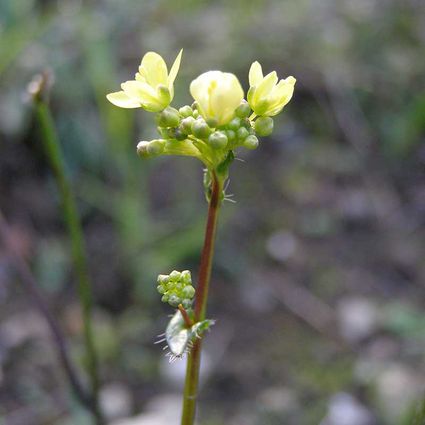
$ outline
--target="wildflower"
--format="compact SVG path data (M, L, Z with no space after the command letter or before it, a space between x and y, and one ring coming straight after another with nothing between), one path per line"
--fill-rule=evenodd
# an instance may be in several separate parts
M154 52L145 53L138 71L135 76L135 80L127 81L121 84L122 91L108 94L107 99L116 106L124 108L137 108L141 107L147 111L152 112L159 112L165 109L171 102L174 96L174 81L177 75L180 65L182 49L177 56L173 64L169 73L164 59L158 54Z
M256 115L263 116L276 116L290 100L292 97L296 80L294 77L290 76L279 81L275 70L264 77L263 74L261 65L256 61L251 66L249 73L249 78L250 88L248 92L248 101L250 106Z
M240 82L234 74L217 71L210 71L202 74L193 81L190 86L190 93L196 101L200 113L207 122L215 121L217 126L227 124L235 115L235 110L242 102L244 95Z

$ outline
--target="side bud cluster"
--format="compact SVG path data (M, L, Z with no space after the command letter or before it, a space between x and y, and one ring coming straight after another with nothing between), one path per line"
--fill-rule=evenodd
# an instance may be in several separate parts
M191 273L188 269L181 272L174 270L168 275L159 275L157 282L158 286L157 287L158 292L162 295L161 301L167 303L173 307L177 307L181 303L186 310L191 307L195 293L195 289L192 285Z

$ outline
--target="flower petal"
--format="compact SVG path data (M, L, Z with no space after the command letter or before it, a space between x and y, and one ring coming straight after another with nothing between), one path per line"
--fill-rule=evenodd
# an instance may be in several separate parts
M181 49L174 62L170 70L170 72L168 78L168 87L172 86L174 82L180 67L181 60L183 49Z
M141 106L140 102L127 96L127 95L124 91L121 91L117 92L111 93L106 96L109 101L116 106L123 108L137 108L141 107Z
M256 61L252 63L252 64L249 71L249 80L250 86L254 86L258 85L262 81L263 77L262 67L258 61Z
M131 98L139 101L140 103L156 101L157 97L156 91L148 84L142 81L137 81L131 80L121 84L121 87L127 96Z
M154 87L160 84L167 85L167 80L168 74L166 64L163 58L158 54L154 52L148 52L143 56L139 70L141 76L145 77L148 84Z
M256 97L257 101L265 100L266 96L267 98L278 81L277 73L274 70L267 75L264 78L258 86L255 95L255 99Z

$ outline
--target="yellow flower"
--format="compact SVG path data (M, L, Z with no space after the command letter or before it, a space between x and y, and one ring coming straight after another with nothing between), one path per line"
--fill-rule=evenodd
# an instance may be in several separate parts
M154 52L149 52L145 54L140 64L138 72L135 76L135 80L127 81L121 84L122 91L108 94L107 99L116 106L124 108L137 108L141 107L150 112L159 112L166 108L171 102L174 96L174 81L177 75L180 65L182 50L181 50L175 60L169 74L164 59L158 54Z
M248 101L250 106L257 116L272 116L277 115L290 100L292 97L296 80L294 77L290 76L278 82L278 78L275 70L264 77L260 63L256 61L251 66L249 73L249 78L250 88L248 92Z
M243 99L244 94L240 83L235 75L230 73L226 73L219 71L210 71L202 74L193 81L190 86L190 93L197 102L199 107L200 114L207 120L217 120L217 126L227 124L234 116L235 110L240 104Z

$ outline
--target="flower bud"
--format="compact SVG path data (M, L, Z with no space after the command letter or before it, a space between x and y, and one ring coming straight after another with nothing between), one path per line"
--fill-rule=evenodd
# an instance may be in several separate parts
M177 110L171 107L168 107L165 109L157 115L157 124L161 127L176 127L179 125L180 119L179 114Z
M249 135L249 131L244 127L240 127L237 131L236 133L237 137L240 141L245 140Z
M247 101L245 100L243 100L240 105L236 108L235 113L236 116L240 118L246 118L250 115L251 111L251 109Z
M190 116L183 119L180 124L180 129L184 135L185 134L188 135L192 133L192 126L196 119L191 116Z
M139 157L143 158L147 158L149 155L149 153L147 151L147 147L149 144L149 142L145 141L140 141L137 146L137 153Z
M228 142L228 141L227 137L225 133L221 131L216 131L210 135L208 141L211 147L215 149L220 149L225 148Z
M158 285L157 288L157 292L158 290L159 294L164 294L166 292L166 288L162 285Z
M236 135L235 131L231 130L226 130L225 132L229 142L231 142L235 140L236 136Z
M176 128L174 134L174 138L179 141L182 141L186 139L186 135L180 128Z
M189 270L185 270L181 272L181 280L186 284L191 284L192 280L191 278L191 274Z
M169 277L171 281L176 281L180 280L181 276L181 273L175 270L174 270L170 273Z
M150 142L149 142L147 146L146 147L147 154L150 156L157 156L163 153L165 145L165 141L163 140L154 140Z
M186 117L192 116L193 112L192 108L188 105L182 106L184 107L179 108L179 114L184 118L188 118Z
M248 138L247 136L243 142L243 146L248 149L252 150L257 148L259 144L258 138L257 137L253 135L249 135Z
M192 132L194 136L200 139L206 139L211 133L211 129L203 119L198 119L193 122L192 128Z
M158 284L164 284L168 283L169 279L169 276L168 275L164 275L160 274L157 279Z
M182 295L184 298L188 298L190 299L194 297L195 293L195 289L193 286L189 285L187 286L185 286L182 291Z
M191 308L192 304L192 300L190 299L183 299L182 302L183 307L186 309L187 309Z
M168 300L168 302L171 306L176 307L180 304L181 300L182 299L175 295L171 295Z
M268 136L273 132L274 122L273 124L273 119L271 117L263 116L264 117L259 117L255 122L254 129L255 127L255 132L260 136Z
M234 130L232 131L237 131L240 127L241 126L241 122L240 118L236 117L233 119L232 119L228 125L229 129Z

